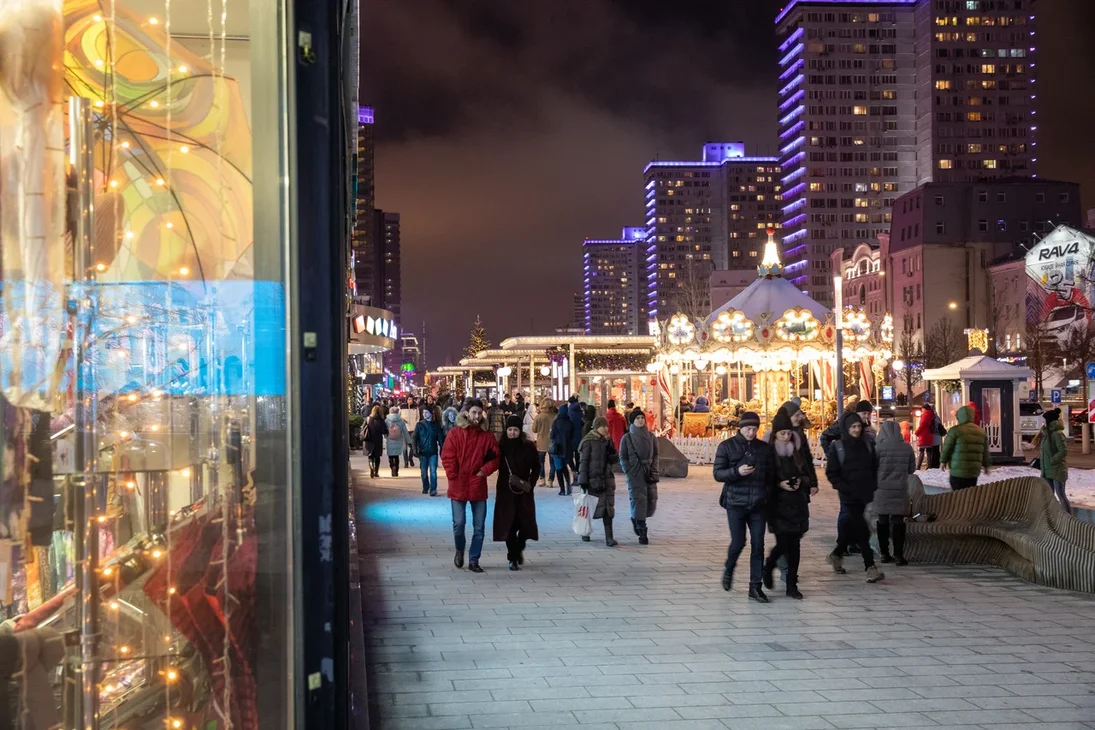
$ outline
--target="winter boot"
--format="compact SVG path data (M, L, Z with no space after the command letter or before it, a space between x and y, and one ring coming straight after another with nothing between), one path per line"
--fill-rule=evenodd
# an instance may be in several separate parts
M641 545L649 545L648 532L644 519L643 521L638 521L639 543Z
M638 524L636 519L632 517L631 522L633 526L633 530L637 536L640 534Z
M879 570L876 566L873 565L866 569L866 581L869 583L876 583L881 581L885 578L885 574Z
M890 524L888 519L879 519L876 523L877 536L879 544L880 556L880 562L885 563L893 563L893 557L891 556L889 547L890 543Z
M613 534L613 527L612 518L605 516L603 519L605 534L605 542L608 547L614 547L618 545L617 541L615 541Z
M846 574L846 570L843 566L843 557L834 550L827 557L827 561L832 567L835 574Z
M764 587L770 590L773 589L774 583L774 577L775 563L770 557L764 562L763 573L763 583Z
M803 594L798 589L797 578L791 578L789 577L787 581L786 592L786 596L799 600L803 600Z
M733 574L733 569L729 567L724 567L721 583L723 589L727 592L731 590Z
M749 592L748 595L749 599L762 603L770 603L769 599L762 589L761 584L758 583L754 584L750 584Z
M587 535L584 535L580 537L583 542L590 542L591 540L591 536Z

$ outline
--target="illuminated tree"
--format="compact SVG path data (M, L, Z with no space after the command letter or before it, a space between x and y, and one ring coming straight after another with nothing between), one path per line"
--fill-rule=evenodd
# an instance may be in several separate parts
M481 352L490 348L491 344L486 335L480 316L477 315L472 329L469 336L469 342L464 351L465 357L475 357Z

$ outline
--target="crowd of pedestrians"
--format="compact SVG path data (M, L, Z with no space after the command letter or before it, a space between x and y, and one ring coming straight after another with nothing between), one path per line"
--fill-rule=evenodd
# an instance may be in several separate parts
M629 402L622 410L610 399L603 415L573 395L562 404L546 399L536 406L507 395L502 402L435 403L433 398L373 404L361 431L373 478L379 476L381 454L387 454L392 477L419 460L423 494L437 496L438 462L445 468L452 511L456 567L472 570L480 573L490 476L497 472L493 540L506 543L509 570L521 570L528 541L539 539L533 488L558 484L559 496L572 495L575 485L590 498L592 521L602 521L606 546L615 548L616 473L621 472L627 486L631 525L640 545L649 545L648 523L658 505L659 440L646 425L647 414ZM924 406L915 431L908 422L883 421L877 433L871 424L873 406L865 400L821 433L819 442L825 456L825 475L840 499L835 548L825 557L835 573L846 575L845 558L860 555L868 584L884 580L871 546L871 513L879 547L879 563L905 566L906 521L910 519L909 476L923 466L948 468L953 491L975 487L979 474L990 470L989 442L973 403L957 410L955 427L946 430L930 404ZM732 588L737 563L748 542L750 550L748 597L767 604L777 566L782 570L788 597L803 599L798 583L802 538L810 528L810 501L818 491L816 468L806 433L807 417L795 399L782 404L763 439L759 437L760 417L751 411L740 415L737 434L718 445L712 476L722 487L718 503L726 512L731 537L722 578L724 591ZM1066 448L1059 410L1045 412L1045 425L1031 446L1039 450L1037 465L1066 510L1071 511L1064 490L1067 474ZM706 403L683 400L677 415L706 407ZM471 546L466 548L467 511L473 516ZM765 557L765 532L771 532L776 543Z

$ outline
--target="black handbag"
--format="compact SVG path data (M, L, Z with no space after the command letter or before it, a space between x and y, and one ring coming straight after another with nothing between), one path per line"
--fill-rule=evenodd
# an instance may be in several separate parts
M513 472L512 468L509 463L507 457L506 461L508 472L508 485L512 493L519 495L527 494L532 491L534 485L528 481L516 476Z

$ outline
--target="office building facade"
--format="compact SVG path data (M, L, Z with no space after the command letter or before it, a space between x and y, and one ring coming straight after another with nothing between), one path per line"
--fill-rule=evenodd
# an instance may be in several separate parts
M709 310L709 281L712 271L759 261L768 225L779 226L780 170L777 157L746 156L743 142L705 144L701 161L651 161L644 171L646 223L646 253L644 262L646 282L646 319L667 318L681 307Z
M584 329L586 334L597 335L619 334L624 335L644 335L646 293L643 276L646 242L646 229L641 227L624 228L620 239L587 239L583 242L584 314Z

